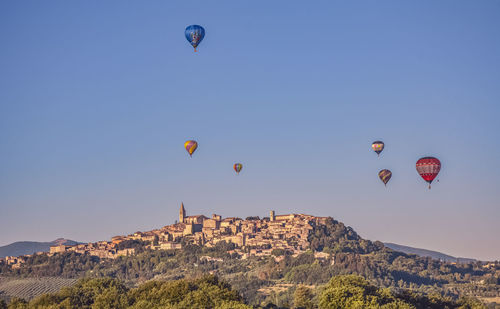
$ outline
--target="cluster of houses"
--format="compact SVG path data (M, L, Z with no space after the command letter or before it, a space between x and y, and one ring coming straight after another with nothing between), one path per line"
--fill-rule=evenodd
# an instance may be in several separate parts
M22 256L17 257L11 256L7 256L4 258L0 258L0 266L3 265L7 265L13 268L14 269L20 268L22 264L24 264L28 258L32 256L33 255L24 255ZM37 252L39 253L34 253L37 254L43 254L43 252Z
M179 211L179 223L172 225L166 226L159 231L164 235L169 235L164 239L175 240L180 237L200 245L211 247L222 241L233 243L237 246L236 252L244 258L250 255L270 255L273 249L281 249L292 254L297 254L306 251L309 247L308 237L314 225L326 223L327 217L317 217L309 215L299 214L277 215L271 210L269 217L261 219L257 217L250 217L244 220L240 218L231 217L222 219L220 215L215 214L210 218L203 215L187 216L183 203Z
M271 210L269 217L261 219L257 217L250 217L244 220L236 217L224 218L215 214L210 218L203 215L187 216L183 203L179 211L179 221L172 225L146 232L137 232L131 235L112 237L111 241L103 241L92 243L72 245L58 245L50 247L49 255L67 252L73 252L105 258L114 259L120 256L126 256L135 254L135 249L129 245L134 239L146 243L146 248L155 250L182 249L182 243L193 243L205 246L212 247L222 241L235 244L236 248L229 253L236 253L241 259L250 256L257 256L270 255L273 249L281 249L295 255L306 251L309 247L308 237L314 225L325 224L327 217L318 217L301 214L277 215ZM29 256L9 257L0 260L0 264L4 263L18 269Z
M51 246L50 249L49 255L65 252L75 252L81 254L87 254L101 258L109 258L113 259L119 256L125 256L132 255L136 252L134 248L127 248L119 249L118 244L122 241L117 241L112 239L110 242L106 241L100 241L96 243L92 243L73 245L72 246L64 245Z

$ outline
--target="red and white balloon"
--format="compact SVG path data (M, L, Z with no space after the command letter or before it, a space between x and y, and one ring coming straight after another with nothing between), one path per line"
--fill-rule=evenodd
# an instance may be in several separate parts
M431 188L431 184L432 182L436 177L440 171L441 167L441 163L437 158L433 157L423 157L418 160L416 164L416 169L417 171L424 180L429 183L429 189Z

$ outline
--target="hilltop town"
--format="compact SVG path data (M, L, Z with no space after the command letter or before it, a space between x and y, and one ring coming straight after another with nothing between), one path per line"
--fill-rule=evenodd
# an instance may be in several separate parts
M70 246L66 245L58 245L50 247L49 255L67 252L73 252L105 258L114 259L120 256L126 256L135 254L135 248L121 248L120 243L137 240L146 243L146 248L154 250L182 249L183 244L190 243L211 247L222 241L235 244L235 248L231 253L243 259L252 256L270 255L273 249L280 249L285 250L294 255L300 254L309 248L308 236L315 225L325 223L328 217L318 217L302 214L295 214L277 215L271 210L268 218L250 217L243 219L235 217L223 218L219 215L213 214L211 218L201 215L187 216L185 206L182 202L179 211L179 220L174 224L165 226L160 229L144 232L139 232L126 236L113 236L110 241L101 241L94 243L79 244ZM16 257L7 257L0 260L0 264L5 263L13 268L19 268L31 255Z
M271 210L268 217L224 218L214 213L210 218L203 215L187 216L185 207L181 203L178 220L174 223L155 230L123 236L114 236L110 240L84 244L51 246L49 252L0 259L0 298L5 295L18 297L22 291L40 290L42 286L58 291L62 284L74 285L74 281L60 281L65 278L113 278L126 281L131 284L139 284L151 279L172 280L197 277L204 274L212 274L224 279L241 292L245 299L256 304L279 295L289 295L290 289L299 284L314 286L326 284L334 276L347 273L357 273L384 287L417 289L434 293L438 291L456 296L469 295L472 286L474 295L494 299L500 295L499 284L500 267L498 262L450 263L397 252L385 247L381 242L363 239L351 228L329 217L319 217L303 214L277 215ZM19 282L18 278L28 278L37 282L29 281L13 291L10 287L10 282ZM44 293L28 292L30 298ZM46 285L39 280L51 282L56 281Z

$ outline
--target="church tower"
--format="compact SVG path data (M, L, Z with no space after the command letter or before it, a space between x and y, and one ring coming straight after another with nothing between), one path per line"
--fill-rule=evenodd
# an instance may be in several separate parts
M186 212L183 204L181 201L181 204L179 212L179 223L183 223L186 216Z

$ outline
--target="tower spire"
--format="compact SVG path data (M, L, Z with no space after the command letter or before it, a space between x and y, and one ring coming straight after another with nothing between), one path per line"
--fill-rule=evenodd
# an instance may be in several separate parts
M183 223L186 216L186 212L182 201L181 204L179 212L179 223Z

